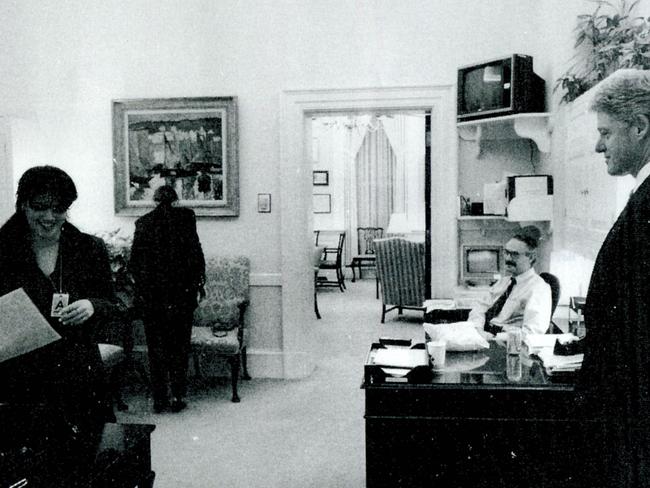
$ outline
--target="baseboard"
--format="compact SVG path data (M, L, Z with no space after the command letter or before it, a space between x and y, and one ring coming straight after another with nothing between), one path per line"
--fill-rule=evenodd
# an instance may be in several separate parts
M256 349L247 348L248 371L252 378L283 378L283 353L279 351Z

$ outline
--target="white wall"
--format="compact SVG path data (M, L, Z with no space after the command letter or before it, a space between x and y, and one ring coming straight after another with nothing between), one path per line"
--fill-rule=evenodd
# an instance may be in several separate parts
M0 3L2 55L0 59L0 113L14 120L14 180L32 164L48 162L68 170L78 184L80 197L71 216L75 223L89 231L119 227L131 232L134 219L113 216L110 103L112 99L236 95L239 101L241 214L237 219L202 219L199 223L200 236L207 254L244 253L252 258L253 284L251 366L253 375L263 373L264 357L281 354L287 337L280 322L282 302L280 241L297 237L281 235L280 206L279 116L281 92L293 88L427 86L455 84L457 66L516 52L534 55L537 72L551 85L559 59L568 58L573 13L584 11L575 4L584 3L588 12L593 4L558 0L413 0L409 1L287 0L116 0L109 2L97 0L10 0ZM256 193L273 194L273 212L265 215L256 212ZM290 203L307 208L308 200ZM310 308L310 303L295 303L291 306Z
M333 231L341 231L345 229L345 209L344 205L345 187L345 166L353 162L353 155L350 155L347 145L349 139L346 124L350 123L348 117L339 116L335 117L320 117L315 119L312 124L313 159L313 171L328 171L328 186L313 186L313 194L330 194L330 213L315 213L313 217L314 229Z

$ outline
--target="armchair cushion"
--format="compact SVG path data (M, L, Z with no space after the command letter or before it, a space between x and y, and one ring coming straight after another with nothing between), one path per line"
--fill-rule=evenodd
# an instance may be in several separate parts
M210 327L198 327L196 326L192 328L192 336L191 341L194 347L201 351L204 349L211 351L216 351L223 354L235 354L239 351L240 345L236 329L220 331L215 331Z
M220 330L225 331L232 330L240 325L241 307L246 303L241 299L224 299L224 300L205 304L197 309L194 315L194 327L208 327L216 331Z

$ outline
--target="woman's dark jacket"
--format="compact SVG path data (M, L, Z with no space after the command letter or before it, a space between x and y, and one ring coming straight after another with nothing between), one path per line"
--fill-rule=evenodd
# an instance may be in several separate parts
M71 423L102 422L114 420L105 382L101 358L94 336L97 328L115 317L119 310L112 285L110 264L105 246L100 239L83 233L67 222L63 225L59 246L59 255L55 270L49 278L39 268L31 244L29 227L23 215L16 212L0 229L0 296L22 287L42 314L63 338L54 343L0 365L0 397L6 401L49 404L63 413ZM52 293L58 293L61 285L62 293L69 293L69 303L82 299L90 300L94 308L94 315L82 325L66 326L50 316Z

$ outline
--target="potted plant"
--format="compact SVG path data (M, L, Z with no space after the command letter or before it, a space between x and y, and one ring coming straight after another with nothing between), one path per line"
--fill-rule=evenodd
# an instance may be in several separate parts
M132 243L132 236L126 236L120 235L120 228L112 231L106 231L98 233L97 236L103 240L107 248L108 253L111 266L112 276L116 292L119 298L129 306L132 301L132 280L127 269Z
M575 29L576 39L574 48L578 50L575 55L576 62L564 75L557 80L554 91L560 88L566 91L560 103L571 102L583 93L613 72L621 68L650 69L650 18L636 17L631 15L640 0L636 0L629 4L626 0L619 0L618 7L606 0L593 0L598 5L592 14L579 15ZM610 10L610 14L601 12L606 8Z

